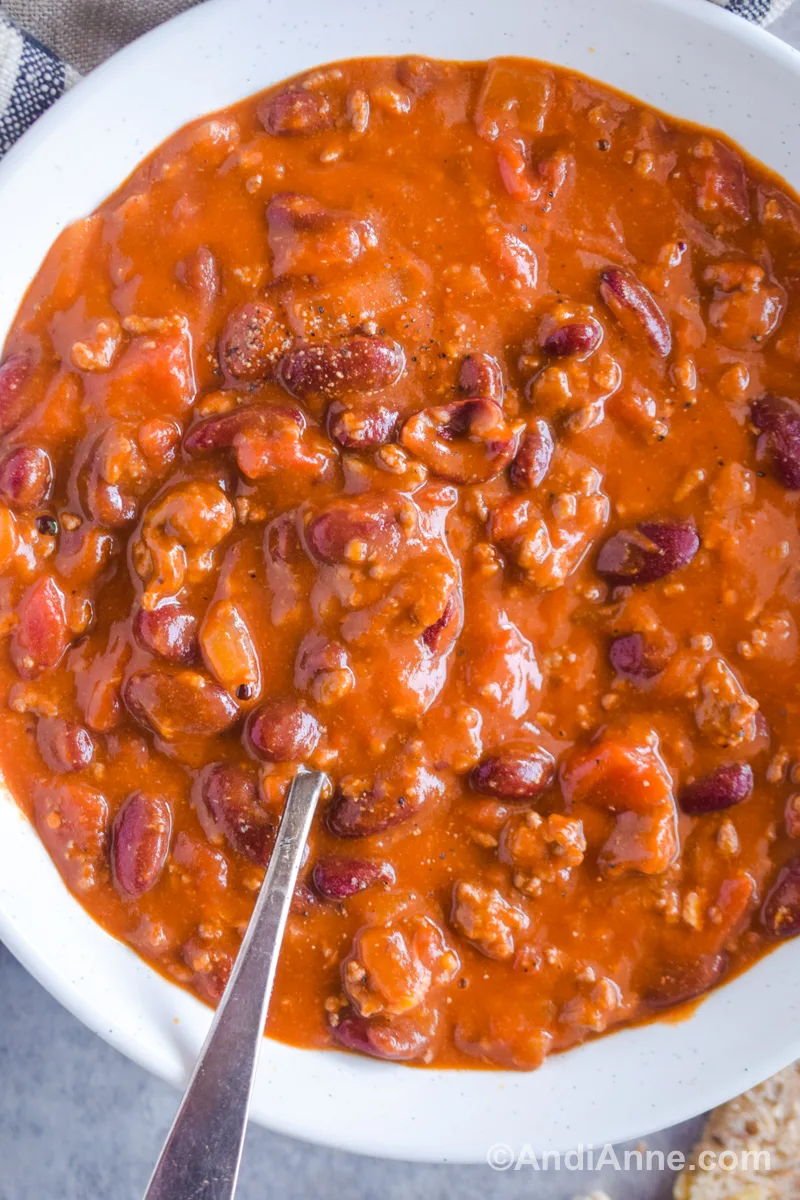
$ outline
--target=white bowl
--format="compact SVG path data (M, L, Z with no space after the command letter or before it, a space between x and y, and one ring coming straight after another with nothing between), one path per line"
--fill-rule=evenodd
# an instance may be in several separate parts
M459 60L511 53L546 59L587 73L675 115L719 128L791 182L800 186L799 122L800 54L740 19L702 0L497 0L489 4L459 0L303 0L210 0L130 46L65 97L24 137L0 166L0 226L4 232L0 332L7 330L23 293L55 235L67 222L90 211L129 174L140 159L183 123L313 65L338 58L412 52ZM408 1159L479 1162L494 1143L555 1149L627 1139L678 1122L743 1090L800 1056L800 941L784 945L744 975L711 995L688 1018L621 1031L550 1060L536 1073L416 1070L341 1054L298 1050L269 1041L264 1048L253 1103L253 1119L277 1131L360 1152ZM163 979L94 924L67 892L33 830L8 798L0 795L0 936L24 965L74 1014L125 1054L178 1087L184 1084L210 1022L210 1010Z

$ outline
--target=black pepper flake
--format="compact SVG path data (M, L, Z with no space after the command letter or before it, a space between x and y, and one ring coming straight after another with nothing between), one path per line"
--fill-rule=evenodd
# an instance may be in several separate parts
M610 150L610 142L606 139L603 138L598 140L597 147L599 150L604 152Z
M40 534L54 537L58 535L59 527L57 520L51 516L41 516L35 519L36 529Z
M239 700L244 701L250 700L253 696L254 692L254 687L250 684L240 684L236 690L236 695Z

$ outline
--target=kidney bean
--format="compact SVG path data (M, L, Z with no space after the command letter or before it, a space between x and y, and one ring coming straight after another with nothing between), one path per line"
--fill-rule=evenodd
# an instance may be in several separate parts
M352 781L344 779L337 790L328 811L327 823L332 833L340 837L360 837L383 831L410 818L413 814L406 810L404 797L394 797L393 801L383 796L378 796L373 788L362 785L362 781Z
M24 595L18 609L18 622L11 637L11 658L22 679L32 679L57 665L65 652L69 641L63 592L52 576L46 575L33 584Z
M719 141L711 145L704 138L703 153L698 153L699 147L695 149L696 160L689 163L689 171L697 186L697 204L701 211L708 214L716 224L724 217L731 217L743 222L749 219L750 206L747 177L742 159ZM705 153L707 147L710 153Z
M554 451L554 443L551 430L547 422L541 418L533 420L532 427L523 434L519 444L519 448L510 466L509 475L512 486L518 490L525 490L537 487L541 484L549 471Z
M70 889L79 893L87 892L97 884L106 862L108 807L104 797L86 784L74 780L53 786L41 787L35 791L34 806L36 825L41 838L62 876Z
M0 462L0 496L11 508L24 511L37 508L46 502L50 494L53 480L52 464L47 453L39 447L19 446L6 453Z
M709 774L684 786L679 795L680 808L688 815L697 816L727 809L748 799L753 792L753 775L751 767L744 763L733 763L721 766Z
M270 247L273 257L273 273L276 278L286 275L318 275L322 268L351 266L363 253L377 245L377 237L370 222L356 218L353 213L324 206L311 197L293 193L282 193L272 197L267 207Z
M135 497L127 494L125 490L116 485L112 485L100 478L95 470L90 468L86 476L82 491L86 508L91 518L97 522L115 529L130 523L135 519L137 510Z
M410 56L399 61L396 68L397 79L401 84L415 95L419 97L426 95L444 79L449 68L440 63L436 63L424 58L416 56Z
M168 741L172 741L187 737L202 737L223 733L234 724L239 714L238 705L224 689L198 673L188 670L172 673L159 669L143 669L132 674L123 687L123 699L131 715L142 725Z
M669 645L656 645L653 639L640 632L618 636L612 642L609 649L609 656L612 667L618 675L636 681L646 681L652 679L663 671L670 657Z
M203 305L209 305L216 299L221 289L221 282L219 268L215 257L208 247L200 246L191 254L176 265L176 277L182 284L195 294Z
M272 596L271 615L273 625L279 626L289 619L298 616L307 603L311 585L305 581L313 569L303 548L297 527L297 514L295 510L288 510L268 524L264 534L263 547L267 583Z
M593 320L585 321L569 321L557 326L542 339L541 346L545 354L552 358L570 357L591 354L600 344L603 337L603 330L599 323Z
M672 335L668 321L654 298L634 274L624 268L612 267L601 272L599 289L601 297L627 333L634 338L643 335L661 357L668 357L672 346Z
M187 941L183 948L182 955L185 963L194 972L193 986L209 1003L216 1006L221 999L233 968L234 958L231 953L200 936L194 936Z
M257 109L258 117L268 134L279 136L311 135L332 128L336 122L336 117L330 102L324 94L295 85L261 101Z
M147 467L141 455L132 430L119 422L115 422L103 431L94 443L79 476L79 492L86 511L97 523L114 528L123 526L135 519L137 511L137 498L148 477Z
M133 543L133 564L146 585L139 602L143 608L152 609L163 601L177 596L188 579L208 571L212 564L212 551L231 531L236 520L233 506L220 486L202 478L194 478L163 491L147 506L141 526L141 538Z
M800 793L795 792L790 795L786 801L784 809L784 826L786 833L790 838L795 839L800 838Z
M74 530L68 530L60 526L54 517L42 517L42 524L48 523L49 527L47 531L50 536L58 536L57 550L52 560L56 573L69 585L76 590L98 582L114 556L119 553L119 543L109 531L87 523Z
M318 720L306 705L298 699L287 697L272 697L252 713L247 725L247 738L254 753L260 758L270 762L301 762L306 760L318 743L321 732Z
M269 477L281 471L321 476L331 462L331 448L319 430L309 425L303 413L296 407L263 404L240 407L222 415L212 415L199 421L186 436L183 447L191 454L196 455L227 449L232 450L238 468L247 479L256 480Z
M174 600L165 600L153 609L139 609L134 620L133 629L136 639L143 648L170 663L187 666L195 660L198 651L197 628L198 622L196 617Z
M144 524L154 530L161 528L177 539L186 547L199 548L205 553L223 540L233 527L235 518L233 507L221 487L215 483L198 478L179 484L163 493L154 504L148 507Z
M343 500L335 502L311 520L305 530L306 542L311 552L318 560L332 565L351 563L385 562L396 555L402 543L402 532L395 509L390 503L382 498L359 498L352 500Z
M219 342L218 354L220 365L226 376L237 381L258 382L271 377L282 354L290 347L292 339L288 329L272 306L261 300L246 303L230 313Z
M199 814L208 834L223 834L233 849L259 865L266 866L269 860L275 836L275 827L272 816L260 803L257 776L252 768L226 763L216 763L206 770L201 782Z
M214 413L201 419L189 430L184 439L184 447L187 452L194 455L213 453L219 450L235 449L238 443L247 438L249 433L268 429L277 417L287 416L300 424L304 423L299 409L281 408L277 409L260 405L241 405L220 414Z
M481 352L466 355L461 365L459 376L459 388L467 398L484 398L493 400L502 405L504 394L504 385L501 365L494 356Z
M313 869L312 876L313 883L319 893L326 899L337 901L345 899L379 883L390 885L395 882L395 872L391 865L385 862L375 862L363 859L329 855L318 860Z
M339 643L328 640L324 635L309 633L303 639L299 647L295 664L294 683L298 691L310 691L319 704L326 706L334 704L351 691L355 681L346 649Z
M239 608L231 600L223 599L212 603L207 611L199 636L199 642L205 662L220 684L230 693L240 696L255 697L260 688L261 674L257 651L247 624Z
M506 799L533 799L542 794L551 783L555 772L555 761L547 751L538 746L528 750L511 748L487 756L471 771L470 782L472 789L483 794Z
M344 449L358 451L378 448L391 441L395 433L399 418L398 410L382 403L368 406L336 401L329 406L327 417L327 426L330 437Z
M372 393L393 387L399 380L405 370L405 355L399 344L386 338L357 336L336 344L304 344L290 351L281 358L278 369L278 380L290 394L302 401L317 398L337 399L352 393Z
M600 550L597 561L597 571L612 585L646 584L662 578L685 566L692 561L700 547L700 540L693 522L661 521L642 522L633 529L621 530L606 541Z
M329 671L349 668L349 658L345 647L337 642L331 641L321 634L310 633L304 637L298 650L295 667L295 684L301 691L308 688L320 671Z
M362 837L382 832L417 816L426 805L441 796L444 791L443 783L424 764L401 761L378 773L373 783L355 775L342 779L328 809L327 821L330 831L341 837Z
M25 385L33 369L33 361L28 353L22 352L10 356L0 363L0 436L4 436L19 423L26 414L29 404L25 391Z
M296 510L289 510L274 519L266 528L264 539L264 554L269 566L286 567L298 564L303 553L300 539L297 531Z
M662 967L658 976L651 981L644 991L644 999L652 1008L664 1008L683 1003L702 994L719 982L727 966L727 957L722 954L702 954L689 962L673 962Z
M358 931L349 956L342 962L341 975L344 990L356 1010L365 1017L377 1014L398 1015L417 1010L417 1017L424 1019L424 1011L418 1011L433 987L451 982L459 968L459 958L448 944L442 929L429 917L417 915L384 924L374 921ZM377 916L381 906L377 901L373 906ZM393 906L389 899L389 912Z
M776 937L790 937L800 932L800 859L794 858L782 868L773 886L767 894L762 910L762 921L768 933Z
M388 1017L381 1015L364 1017L349 1008L338 1012L336 1023L331 1025L331 1032L336 1041L346 1049L384 1060L402 1062L420 1059L430 1046L430 1035L422 1031L411 1017L405 1016Z
M344 214L328 208L313 197L292 192L274 194L268 202L266 211L267 221L271 234L279 234L290 231L320 231L330 226L333 219ZM276 276L284 273L276 271Z
M94 732L106 733L117 727L124 716L121 694L121 687L125 669L131 655L131 646L123 630L122 622L112 624L105 647L90 658L81 656L81 666L75 672L75 681L78 701L83 713L85 725Z
M56 773L76 772L84 769L91 764L95 751L94 741L89 731L77 722L57 717L41 717L37 725L37 743L40 754L49 768Z
M758 459L768 462L774 474L783 486L791 490L800 490L800 406L794 401L768 394L752 402L750 406L750 417L753 424L760 432L757 448Z
M168 802L161 796L137 790L123 803L113 823L111 857L114 879L119 889L136 900L153 888L161 876L169 850L172 826L172 813Z
M404 425L401 434L401 442L438 476L454 483L476 483L489 481L505 469L515 456L520 434L506 421L502 408L492 400L479 398L463 400L425 409L411 417Z
M176 451L181 435L181 427L176 421L154 417L140 425L137 431L137 442L147 461L162 470L174 461Z

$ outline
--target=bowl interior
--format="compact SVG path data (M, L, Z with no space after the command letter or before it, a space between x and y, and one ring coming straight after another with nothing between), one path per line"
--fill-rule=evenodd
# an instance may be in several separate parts
M589 74L668 112L725 131L755 156L800 188L800 157L796 135L800 97L800 54L734 16L696 0L564 0L548 6L503 0L470 8L460 0L407 0L403 6L383 0L308 0L300 7L283 0L212 0L142 39L78 86L26 135L0 167L0 223L6 232L0 330L8 329L21 297L52 240L65 224L91 210L160 142L183 123L320 62L355 56L412 52L445 58L476 59L511 53L546 59ZM552 1149L631 1138L686 1118L742 1090L800 1056L800 942L783 946L743 976L713 994L686 1018L620 1032L550 1060L536 1073L416 1071L333 1053L321 1054L266 1042L256 1086L252 1116L275 1130L357 1151L419 1160L482 1161L493 1142ZM0 935L12 951L64 1005L123 1052L178 1086L184 1083L210 1022L210 1010L151 971L132 953L96 927L66 890L35 834L8 795L0 795Z

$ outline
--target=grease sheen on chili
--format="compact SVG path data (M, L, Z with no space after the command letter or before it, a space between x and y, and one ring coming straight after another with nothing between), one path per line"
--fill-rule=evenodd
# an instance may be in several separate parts
M94 917L163 973L213 1002L220 996L263 876L288 783L301 763L327 772L332 786L316 821L282 956L268 1031L296 1045L338 1046L401 1061L536 1067L548 1053L696 997L800 927L798 672L800 437L800 207L786 187L716 134L673 121L583 77L514 58L470 65L411 59L348 62L312 72L178 132L97 212L61 234L25 298L0 365L0 728L2 769L69 887Z

